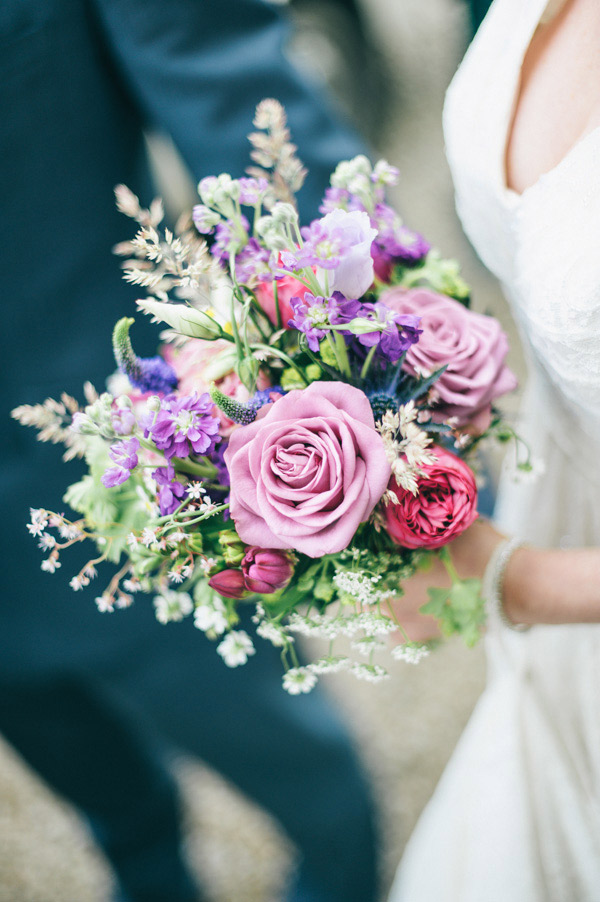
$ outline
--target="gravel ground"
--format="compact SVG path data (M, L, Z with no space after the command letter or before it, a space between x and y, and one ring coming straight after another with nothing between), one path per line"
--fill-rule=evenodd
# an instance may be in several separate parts
M474 288L475 308L493 311L513 333L506 309L492 280L485 274L463 238L453 213L452 192L444 157L440 121L443 93L465 46L466 12L459 0L364 0L363 7L390 75L390 109L381 122L379 149L403 171L395 200L408 224L425 232L445 254L461 258L465 275ZM372 779L381 817L383 884L388 887L403 846L422 807L426 803L484 684L482 648L470 651L451 641L418 667L395 663L391 680L375 687L358 683L343 675L329 678L329 689L344 711ZM107 902L111 888L111 872L77 813L42 784L9 747L0 742L0 902ZM175 765L186 805L186 849L199 880L215 902L276 902L294 865L294 852L272 819L200 763L185 759ZM513 336L512 366L521 374L523 365ZM334 81L337 63L332 56L323 75ZM306 36L299 41L298 55L308 60Z

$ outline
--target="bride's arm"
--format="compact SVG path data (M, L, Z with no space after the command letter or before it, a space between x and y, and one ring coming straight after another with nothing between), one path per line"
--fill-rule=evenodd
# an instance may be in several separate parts
M562 550L558 549L542 549L525 546L517 549L510 557L502 581L502 603L507 618L514 623L535 624L600 623L600 549L592 548ZM479 520L464 533L447 546L458 574L462 578L482 578L493 551L504 537L489 521ZM417 614L419 607L427 601L427 587L449 585L449 579L441 562L436 561L432 569L418 574L404 585L405 595L394 604L402 623L406 623L409 636L414 639L424 639L437 633L434 619Z

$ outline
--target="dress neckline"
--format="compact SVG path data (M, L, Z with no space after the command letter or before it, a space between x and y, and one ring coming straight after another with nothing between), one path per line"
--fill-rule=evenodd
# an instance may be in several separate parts
M592 137L600 133L600 126L596 126L577 140L554 166L539 175L532 184L528 186L521 192L516 191L508 186L506 159L509 143L512 137L512 129L520 97L521 78L523 66L538 27L553 4L553 0L539 0L539 8L536 15L531 24L525 31L524 43L520 46L514 78L511 80L507 97L507 114L504 121L503 131L504 139L499 143L501 151L499 163L499 182L502 195L513 206L517 206L547 178L553 176L561 170L575 153ZM557 16L565 0L559 6L553 13Z

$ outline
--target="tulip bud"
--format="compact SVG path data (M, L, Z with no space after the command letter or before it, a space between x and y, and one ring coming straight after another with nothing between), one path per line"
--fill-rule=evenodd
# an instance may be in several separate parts
M248 593L245 583L244 576L241 570L227 569L213 575L209 581L209 585L219 594L225 597L239 599L245 597Z
M246 587L251 591L260 594L271 594L285 587L291 578L293 571L293 566L289 556L283 551L272 549L263 549L257 546L252 546L247 549L242 562L242 571Z

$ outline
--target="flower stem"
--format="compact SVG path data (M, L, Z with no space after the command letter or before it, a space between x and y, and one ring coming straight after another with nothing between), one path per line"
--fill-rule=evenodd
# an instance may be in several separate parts
M378 345L373 345L369 351L362 367L360 374L360 379L365 380L372 361L376 350Z

